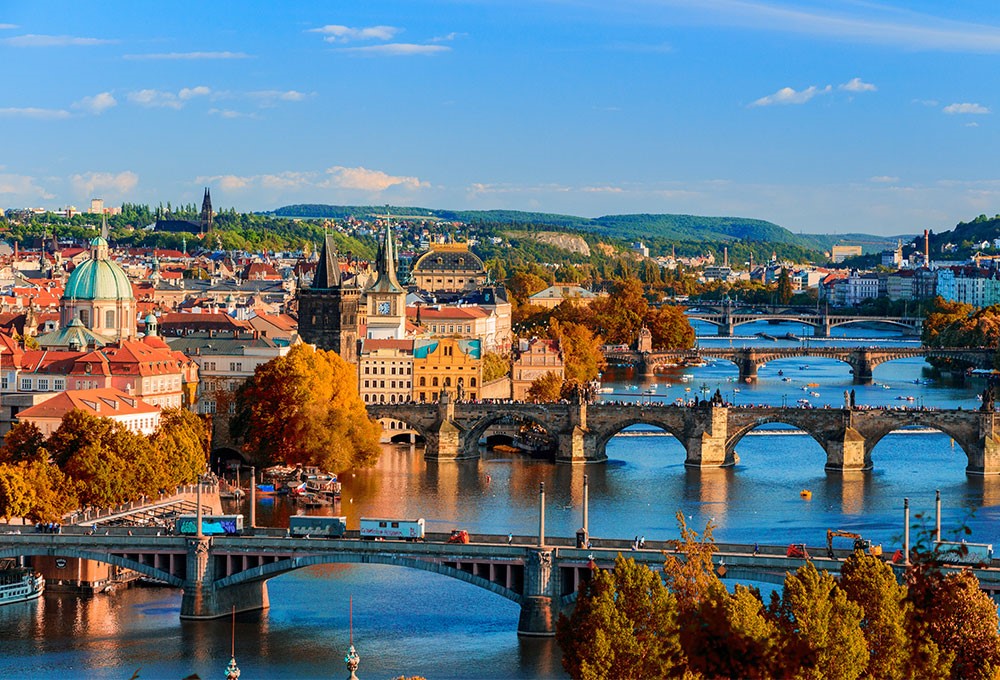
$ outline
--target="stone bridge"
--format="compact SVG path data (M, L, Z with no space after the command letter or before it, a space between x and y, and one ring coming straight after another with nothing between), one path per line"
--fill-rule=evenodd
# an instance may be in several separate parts
M857 323L876 322L900 328L908 335L919 335L923 324L923 317L877 317L830 313L824 310L760 306L756 307L738 307L730 305L702 305L689 305L686 313L689 319L703 321L718 326L718 336L729 337L733 335L736 326L759 321L782 321L799 323L813 327L813 336L828 338L833 327Z
M1000 443L997 417L993 411L941 410L820 409L772 407L726 407L703 402L694 407L672 405L587 403L580 401L536 404L524 403L495 404L455 402L445 395L435 404L368 405L368 413L375 418L393 418L407 423L426 439L425 458L436 460L450 460L479 457L479 440L491 425L505 419L518 419L545 431L556 444L556 461L566 463L599 463L607 460L606 443L624 428L640 423L658 427L680 440L686 451L685 465L702 468L731 466L738 462L736 446L747 433L770 422L791 425L811 435L827 453L826 469L834 472L872 469L871 449L889 432L911 426L933 428L950 435L968 456L967 473L985 475L1000 474Z
M677 550L675 541L649 541L644 549L632 551L629 539L593 539L590 548L577 548L574 539L518 535L510 546L506 536L472 534L470 544L448 544L446 534L429 535L427 542L377 541L357 539L288 538L281 529L255 529L250 535L235 537L199 537L68 534L30 534L0 536L0 558L40 556L89 559L124 567L182 589L181 619L208 619L228 616L232 610L247 611L270 607L266 580L295 570L321 564L377 564L429 571L474 585L519 604L518 635L553 636L558 615L573 608L580 583L591 577L591 567L612 568L616 555L623 552L654 569L663 566L664 552ZM804 565L806 559L786 557L785 547L718 544L713 559L717 565L725 565L727 577L781 583L785 573ZM1000 591L1000 560L974 570L985 591ZM829 559L822 548L809 549L817 568L836 572L849 551L840 551Z
M953 359L977 368L992 368L996 350L975 348L885 347L793 347L768 349L758 347L736 348L702 348L690 350L666 350L642 352L613 347L605 347L604 354L609 362L636 366L642 375L653 376L655 369L703 358L715 358L730 361L738 366L740 383L757 381L758 369L773 360L795 358L829 358L844 362L850 366L855 384L871 384L874 368L883 363L899 359L916 357Z

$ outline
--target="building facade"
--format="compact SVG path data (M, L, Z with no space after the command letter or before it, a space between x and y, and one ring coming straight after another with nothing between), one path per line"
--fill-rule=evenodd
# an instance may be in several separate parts
M416 340L414 344L413 392L415 400L421 402L433 402L443 390L454 398L474 400L479 398L482 381L482 356L481 343L477 340L464 340L449 338L426 340Z
M361 292L353 280L343 280L333 236L326 236L312 285L297 292L299 333L303 340L321 349L334 351L350 363L357 363L358 321L358 307Z

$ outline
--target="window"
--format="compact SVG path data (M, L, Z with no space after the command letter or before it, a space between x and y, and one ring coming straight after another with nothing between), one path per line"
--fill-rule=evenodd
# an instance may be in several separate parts
M242 366L242 362L230 362L230 372L242 372L243 368Z
M21 378L21 390L31 390L32 386L32 380L29 378Z
M106 310L105 317L105 328L111 329L115 327L115 310Z
M38 387L39 391L48 391L49 387L49 380L46 378L38 378Z
M439 386L438 377L434 376L432 380L432 385L433 387L437 387Z
M79 319L83 325L89 327L89 315L88 310L82 308L79 312Z
M470 387L476 387L476 379L475 377L471 377L470 380Z
M4 376L0 377L0 389L5 390L7 390L9 386L8 378L5 374Z
M426 385L426 378L422 376L419 379L419 386L421 387L425 387ZM4 378L5 383L6 382L6 378Z

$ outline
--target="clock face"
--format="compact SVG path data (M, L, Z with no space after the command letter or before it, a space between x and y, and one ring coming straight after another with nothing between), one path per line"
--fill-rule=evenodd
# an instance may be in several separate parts
M390 301L379 301L377 304L377 313L380 315L390 315Z

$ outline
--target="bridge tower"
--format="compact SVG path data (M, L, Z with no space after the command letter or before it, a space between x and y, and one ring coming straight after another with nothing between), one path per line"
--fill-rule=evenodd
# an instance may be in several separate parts
M559 613L559 570L553 568L553 551L545 548L530 549L524 564L524 588L518 625L518 635L526 637L549 637L554 636Z

